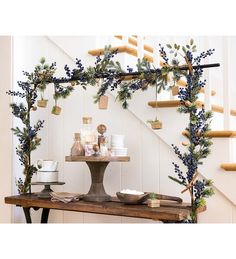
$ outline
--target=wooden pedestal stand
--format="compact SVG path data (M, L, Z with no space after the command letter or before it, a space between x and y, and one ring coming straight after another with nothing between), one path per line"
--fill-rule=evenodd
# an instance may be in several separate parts
M85 156L67 156L66 159L67 162L86 162L90 170L91 178L91 184L89 192L85 195L84 194L83 200L86 201L95 201L100 202L109 201L111 200L111 196L106 193L104 188L103 181L105 170L109 162L126 162L130 161L130 158L126 156L120 157L105 157Z

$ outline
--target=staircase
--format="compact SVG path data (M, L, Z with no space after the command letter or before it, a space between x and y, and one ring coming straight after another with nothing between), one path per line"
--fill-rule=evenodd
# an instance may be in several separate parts
M176 107L180 106L180 103L176 96L174 96L168 92L162 93L158 102L151 101L155 95L155 89L151 88L144 93L135 93L134 98L130 101L129 110L132 114L148 127L152 133L156 135L169 146L173 143L179 146L187 133L183 131L183 127L187 125L188 119L185 115L180 114L176 112ZM236 178L236 174L225 174L225 171L236 171L236 164L224 163L225 161L231 162L233 155L233 144L232 139L236 137L236 131L227 129L220 130L215 127L212 131L208 133L213 139L214 144L212 148L212 154L206 161L202 167L200 167L200 171L203 177L214 179L214 185L217 190L232 203L236 206L236 190L235 186ZM139 44L137 37L129 37L115 36L115 39L124 41L119 45L115 45L112 49L117 49L119 59L124 67L128 64L136 63L136 59L139 55L137 48L136 48ZM207 109L208 105L214 113L213 125L216 120L216 125L221 124L223 125L226 114L226 112L229 112L231 117L236 116L236 110L210 103L206 104L203 100L198 100L198 106L205 105ZM158 116L163 123L163 129L159 131L154 131L146 124L147 119L151 119L155 116L155 112L151 108L158 108ZM154 56L155 50L148 44L143 44L143 55L148 61L161 64L157 57ZM63 45L53 37L50 37L50 40L60 47L69 56L74 59L76 55L72 55L69 46ZM105 51L101 48L96 48L88 51L88 54L92 56L102 55ZM204 95L208 94L208 98L214 98L217 94L217 90L211 90L205 93L206 90L202 91L203 99L205 99ZM178 84L181 88L185 86L185 82L179 80ZM114 96L114 93L110 92L110 96ZM107 42L108 46L111 42ZM219 161L216 165L215 161Z

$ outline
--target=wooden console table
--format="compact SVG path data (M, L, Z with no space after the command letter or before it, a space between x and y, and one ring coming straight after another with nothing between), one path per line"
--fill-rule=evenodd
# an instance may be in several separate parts
M23 207L27 223L32 223L30 213L31 208L37 210L42 207L41 223L47 223L50 209L79 212L101 214L117 216L131 217L149 219L161 221L165 223L173 223L180 222L187 218L191 211L190 204L165 201L161 201L161 207L157 208L150 208L145 205L126 205L120 202L117 198L113 197L111 201L107 202L89 202L81 200L82 201L68 203L66 204L62 202L53 202L49 199L41 199L37 197L37 194L28 194L24 195L19 195L15 196L5 197L5 203Z
M65 160L68 162L86 162L90 170L91 176L91 184L89 192L85 195L84 196L83 200L86 201L96 201L98 202L109 201L111 200L111 196L110 196L106 193L104 188L103 181L105 170L107 166L110 162L126 162L130 161L130 157L126 156L111 156L107 157L95 156L66 156Z

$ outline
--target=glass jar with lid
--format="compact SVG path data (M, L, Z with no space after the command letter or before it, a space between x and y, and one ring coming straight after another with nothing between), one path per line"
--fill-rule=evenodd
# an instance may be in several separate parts
M83 117L82 120L83 120L83 124L81 130L80 129L81 139L81 143L82 145L89 144L93 144L97 143L97 137L95 131L92 126L92 117Z

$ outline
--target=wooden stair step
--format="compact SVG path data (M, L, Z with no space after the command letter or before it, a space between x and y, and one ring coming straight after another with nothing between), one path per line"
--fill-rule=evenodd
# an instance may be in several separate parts
M148 102L148 105L154 108L162 108L177 107L181 105L180 102L180 100L166 100L162 101L152 101Z
M226 130L224 130L214 131L213 130L208 132L205 135L205 136L213 138L235 138L236 136L236 131ZM185 130L185 131L182 132L182 135L185 136L189 136L189 132Z
M236 171L236 163L223 163L222 165L221 163L221 168L225 170L226 171Z
M131 47L123 45L123 46L112 47L111 50L117 50L119 54L120 53L126 53L136 57L138 56L137 51L137 50ZM97 56L105 54L104 53L104 48L100 48L102 49L97 49L88 51L88 55L89 54L93 56ZM153 58L150 56L146 54L144 54L144 58L150 62L153 62Z
M137 47L138 44L136 39L129 37L128 38L128 43L136 47ZM149 52L152 53L153 53L153 48L150 46L146 44L144 44L144 50ZM115 37L121 40L123 39L123 36L117 35Z
M148 102L148 105L154 108L164 108L177 107L181 105L180 102L180 100L166 100L162 101L152 101ZM214 112L222 113L224 112L224 108L221 106L212 104L211 106L212 108L211 110ZM200 101L197 101L196 103L198 107L200 107L204 106L204 103ZM231 109L230 113L232 116L236 116L236 111L235 109Z

